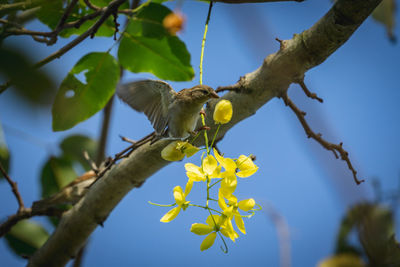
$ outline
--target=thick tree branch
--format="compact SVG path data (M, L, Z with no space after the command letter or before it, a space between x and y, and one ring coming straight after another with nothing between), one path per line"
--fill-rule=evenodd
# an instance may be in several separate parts
M261 107L274 97L278 97L285 94L291 83L295 83L301 79L306 71L320 64L346 41L382 0L338 0L327 14L308 30L294 36L291 40L283 41L283 45L277 53L269 55L258 69L251 73L247 74L236 84L229 88L235 90L226 94L223 98L230 100L234 108L234 112L231 122L221 127L218 136L218 140L222 139L226 132L240 121L254 114ZM58 227L42 248L31 258L28 266L58 266L65 265L71 257L74 257L97 226L103 222L115 207L130 190L141 184L153 174L169 163L160 158L161 151L169 141L162 140L151 145L145 144L134 151L130 156L111 168L87 193L74 207L65 213ZM211 101L207 106L207 125L214 126L212 115L216 101ZM216 130L212 127L211 134Z

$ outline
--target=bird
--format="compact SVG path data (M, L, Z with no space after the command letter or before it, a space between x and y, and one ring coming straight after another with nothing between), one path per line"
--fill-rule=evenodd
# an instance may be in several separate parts
M155 132L136 142L137 145L149 140L153 143L160 139L183 140L195 133L197 123L204 104L209 100L213 98L219 98L218 94L210 86L204 85L197 85L191 88L182 90L177 92L166 82L158 80L142 80L118 86L116 93L121 100L137 111L145 114L154 128Z

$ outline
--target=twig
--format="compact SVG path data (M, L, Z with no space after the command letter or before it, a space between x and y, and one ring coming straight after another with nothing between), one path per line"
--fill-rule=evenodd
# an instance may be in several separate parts
M343 160L347 163L348 167L352 172L353 178L357 185L361 184L365 180L358 180L357 175L357 171L353 167L348 156L348 152L342 148L343 143L335 144L328 142L322 138L320 133L318 134L314 133L308 124L304 117L305 117L306 113L300 110L291 100L286 93L282 97L285 105L289 106L296 115L303 127L306 133L308 138L312 138L315 140L326 149L332 151L336 158L338 158L338 152L340 155L342 160Z
M7 232L9 232L12 227L20 221L24 219L30 218L36 216L52 216L61 217L62 213L66 210L50 207L42 210L35 210L35 211L30 208L25 208L17 213L8 217L6 221L3 222L0 226L0 237L4 236Z
M56 27L54 31L52 32L52 36L50 40L48 41L48 45L52 45L53 44L57 41L57 37L60 31L62 31L65 23L68 18L74 7L78 1L79 0L72 0L67 7L61 18Z
M82 34L66 45L59 50L42 60L36 63L34 66L38 68L44 65L45 65L55 59L60 57L74 47L80 43L84 40L89 36L94 36L98 29L104 22L109 16L113 14L114 10L117 10L119 6L125 2L127 0L114 0L108 5L106 9L101 11L103 13L102 15L96 23L84 33Z
M104 159L105 157L105 151L109 129L111 115L112 111L114 96L113 96L106 105L104 109L104 115L102 124L101 129L101 133L96 158L96 165L99 166Z
M19 206L18 211L18 213L24 210L25 207L21 196L18 189L17 183L12 180L7 173L3 167L1 163L0 164L0 171L3 175L7 181L10 185L12 189L12 191L16 198Z
M297 82L300 86L306 95L310 98L318 100L321 103L323 103L323 99L318 97L315 93L310 92L304 82L304 80L301 80Z
M101 9L101 8L93 4L88 0L83 0L84 2L89 8L94 10L97 11L100 9Z
M28 0L24 2L18 2L10 4L4 4L0 5L0 17L1 17L6 14L8 14L12 11L23 10L29 9L33 7L37 6L42 2L44 2L44 0Z

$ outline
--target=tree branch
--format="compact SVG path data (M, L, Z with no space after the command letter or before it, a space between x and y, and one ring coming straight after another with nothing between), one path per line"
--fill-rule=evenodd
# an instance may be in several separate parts
M247 74L237 83L229 88L233 90L222 97L231 101L234 108L234 112L231 122L221 126L217 139L221 140L228 130L241 121L254 114L261 107L274 97L278 97L285 94L291 83L295 83L304 76L306 71L320 64L345 42L382 0L338 0L325 16L308 30L296 35L290 40L283 41L283 45L279 51L266 57L262 65L255 71ZM31 258L28 266L58 266L65 265L71 257L74 257L90 235L107 217L115 207L129 191L141 184L153 174L169 163L159 156L161 151L170 141L160 140L152 145L146 144L135 150L130 156L111 168L99 181L92 186L85 196L71 209L65 213L58 227L45 244ZM212 113L217 101L209 101L206 109L207 117L207 125L214 126L212 119ZM217 130L213 127L210 134Z
M343 149L342 144L335 144L328 142L321 137L321 134L316 134L310 127L304 117L305 117L306 113L300 110L285 93L282 97L286 105L289 106L298 118L304 129L306 133L308 138L312 138L320 144L326 149L333 152L333 153L337 159L338 157L337 151L340 155L342 160L343 160L347 163L348 167L352 172L354 181L358 185L365 181L357 179L357 172L352 165L350 160L348 156L348 152Z
M12 227L20 221L24 219L27 219L36 216L50 216L61 217L62 213L66 210L59 209L52 207L47 207L49 208L38 210L33 210L30 208L25 208L17 213L8 217L8 219L0 225L0 237L4 236L6 233L10 231Z
M16 198L19 206L18 211L18 212L22 211L25 207L20 193L19 192L18 188L17 183L12 180L7 173L3 167L1 163L0 164L0 171L3 175L11 187L12 189L12 191Z
M24 10L26 10L40 5L40 4L45 2L47 0L28 0L24 2L18 2L10 4L4 4L0 5L0 17L5 16L3 15L8 14L13 11Z
M101 11L102 15L97 22L84 33L79 36L69 43L60 49L44 59L40 61L35 64L35 67L40 67L50 62L55 59L60 57L71 49L90 36L94 36L98 29L104 22L107 18L115 12L121 4L122 4L127 0L113 0L105 9Z

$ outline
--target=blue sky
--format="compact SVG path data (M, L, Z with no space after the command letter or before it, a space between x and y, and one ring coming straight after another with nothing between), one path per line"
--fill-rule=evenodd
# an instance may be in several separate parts
M256 114L235 126L219 144L219 148L230 157L246 154L256 154L259 171L249 179L241 180L237 194L239 198L253 197L260 204L273 207L285 220L289 226L292 267L313 266L320 260L333 252L335 238L341 218L348 207L356 202L374 197L371 184L373 177L379 178L384 190L391 190L398 187L400 168L400 126L400 92L398 82L400 55L399 45L388 41L383 27L369 18L344 45L322 64L306 73L305 83L324 100L323 104L306 98L298 86L291 86L289 94L299 107L307 112L307 119L313 129L332 142L343 142L360 177L368 181L356 187L344 162L336 159L313 140L308 140L295 115L278 99L274 99L261 108ZM229 253L224 255L219 248L219 241L208 251L200 252L199 248L202 238L189 232L192 223L205 221L206 212L190 208L171 223L163 224L158 221L168 209L149 205L147 201L166 203L173 201L172 188L177 185L185 186L184 161L169 165L154 175L140 188L129 193L107 220L104 228L98 228L91 237L84 261L84 266L201 266L208 264L223 266L279 266L279 247L276 229L265 211L245 221L247 233L234 243L228 241ZM214 87L236 83L239 77L258 68L264 57L277 51L279 45L274 38L288 39L308 28L329 10L331 1L309 0L302 3L279 3L244 5L215 4L210 22L204 61L204 83ZM64 137L74 133L86 134L94 138L98 138L101 121L101 113L69 130L55 133L51 131L51 110L30 107L20 101L10 89L0 96L0 118L12 156L11 176L17 181L27 205L40 196L38 177L42 166L50 155L59 153L57 145ZM143 114L138 114L120 101L115 99L107 151L110 156L127 146L119 140L119 134L137 139L152 131L151 125ZM198 83L198 70L201 42L208 5L202 2L184 1L183 10L187 18L186 28L180 36L191 53L196 76L192 82L171 83L176 90L191 87ZM86 41L45 68L53 71L55 79L60 82L81 56L91 51L105 51L111 46L111 40L100 38ZM40 60L69 40L61 40L53 47L37 44L26 38L19 37L7 42L14 45L21 39L26 40L21 47L29 52L34 59ZM0 183L1 219L14 212L17 207L7 183ZM0 245L0 257L4 266L22 266L25 261L15 257L1 240ZM154 78L149 74L127 74L123 77L126 81L143 78ZM14 129L30 135L31 139L21 138ZM201 190L194 188L193 198L199 198ZM41 222L51 229L46 219L36 218Z

